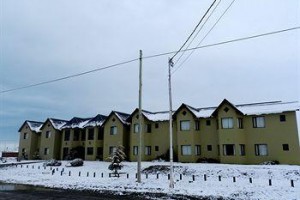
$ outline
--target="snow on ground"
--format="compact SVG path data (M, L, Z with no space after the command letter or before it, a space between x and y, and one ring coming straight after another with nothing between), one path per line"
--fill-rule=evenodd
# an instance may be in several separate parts
M48 167L44 168L42 163L28 164L0 168L0 180L9 183L29 184L34 185L67 189L77 189L82 190L86 189L98 191L105 190L110 190L122 194L122 192L132 192L171 193L185 195L192 195L208 197L222 197L230 199L300 199L300 166L286 165L237 165L215 164L201 164L191 163L187 164L179 163L175 163L174 172L176 184L173 190L169 189L168 171L163 170L161 166L166 166L169 163L163 162L142 162L143 169L156 165L160 166L148 171L148 179L144 172L142 176L142 183L137 183L135 177L137 163L133 162L124 162L124 166L121 172L125 172L118 177L109 177L108 162L90 161L85 161L84 166L80 167L65 167L66 161L59 167ZM161 168L158 180L155 169ZM291 187L291 180L294 180L294 187ZM252 178L253 183L249 183L249 178ZM204 182L204 174L208 179ZM269 187L269 179L273 181ZM236 177L236 182L233 182L233 177ZM182 174L182 180L180 180L180 174ZM55 169L55 174L51 174ZM221 175L221 181L218 180ZM129 178L126 177L129 173Z

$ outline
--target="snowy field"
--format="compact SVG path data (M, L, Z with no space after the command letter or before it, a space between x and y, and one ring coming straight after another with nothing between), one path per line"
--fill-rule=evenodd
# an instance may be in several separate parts
M214 198L223 197L227 199L264 199L268 200L273 199L300 199L300 166L286 165L237 165L215 164L191 164L175 163L174 171L176 184L173 190L169 189L168 171L165 166L169 164L166 162L142 162L143 169L147 169L148 175L144 172L142 176L142 183L136 183L135 175L137 163L133 162L125 162L120 177L109 177L108 162L100 162L86 161L82 167L64 167L68 163L64 161L61 167L48 167L44 168L42 163L28 164L6 167L0 167L0 181L11 183L28 184L56 188L86 190L85 189L97 191L108 190L121 194L127 192L173 193L183 195L188 195ZM293 179L294 187L291 186L291 180ZM151 166L157 166L155 168L147 168ZM206 175L206 181L203 179ZM251 177L252 183L249 182ZM269 181L271 178L271 186Z

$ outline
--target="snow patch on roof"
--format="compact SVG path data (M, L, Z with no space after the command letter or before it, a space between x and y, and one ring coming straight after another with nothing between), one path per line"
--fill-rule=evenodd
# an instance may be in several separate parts
M125 113L114 111L113 111L115 114L123 124L125 124L129 125L130 123L127 122L127 120L130 116L130 115Z
M82 118L74 117L63 126L62 125L61 129L72 128L84 128L84 125L92 118Z
M43 122L29 121L27 120L26 122L29 127L32 131L38 132L42 132L40 130L41 126L42 128Z
M156 112L142 111L142 113L148 120L153 121L168 121L169 119L169 113L168 111Z
M59 130L69 121L64 120L56 119L53 118L49 118L50 121L52 125L55 129Z
M83 127L89 127L102 126L102 125L106 119L107 117L103 115L98 114L98 115L88 121Z

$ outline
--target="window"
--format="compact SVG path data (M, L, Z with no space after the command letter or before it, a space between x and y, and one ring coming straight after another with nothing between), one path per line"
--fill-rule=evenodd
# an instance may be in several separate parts
M116 135L117 133L117 126L111 126L110 129L110 135Z
M103 140L104 136L104 132L103 127L99 127L98 132L98 140Z
M283 150L284 151L289 151L289 144L282 144Z
M181 153L183 156L186 155L192 155L191 148L191 146L189 145L182 145L181 148Z
M245 144L241 144L239 145L240 147L240 156L245 156L246 152L245 154Z
M133 155L138 155L138 146L133 146Z
M73 142L74 141L79 141L80 131L79 129L75 129L74 132Z
M22 148L22 154L25 154L26 153L26 149L24 148Z
M157 123L155 123L155 128L159 128L159 124Z
M151 124L146 124L146 129L147 133L151 133Z
M51 131L46 131L46 138L50 138L51 134Z
M199 120L195 120L195 130L200 130L200 121Z
M94 140L94 128L90 128L89 130L88 128L88 140Z
M159 151L159 146L155 146L155 151Z
M82 130L81 133L81 141L85 141L86 139L86 134L85 130Z
M137 124L134 124L134 133L139 133L139 124L135 123Z
M145 146L145 155L151 155L151 146Z
M98 157L102 157L103 153L103 147L98 147L97 150L97 155Z
M190 130L190 121L186 120L187 121L180 121L180 130L182 131L186 131Z
M49 148L44 148L44 155L48 155L49 153Z
M113 146L110 146L109 149L109 153L110 155L114 153L115 152L117 148Z
M268 155L268 151L267 144L255 144L255 155L258 156L266 156Z
M286 116L284 115L280 115L280 122L285 122L286 120Z
M207 151L212 151L212 145L207 145Z
M87 155L93 155L93 147L88 147L87 150Z
M235 145L233 144L224 144L223 147L223 155L226 156L231 156L235 155Z
M24 139L28 139L28 133L25 132L23 138Z
M229 129L233 128L233 118L222 118L221 120L223 130L224 129Z
M199 145L195 145L195 155L201 155L201 146Z
M265 118L263 117L254 117L252 118L253 122L253 127L256 128L264 128L265 126Z
M70 139L70 130L65 130L64 141L69 141Z
M206 125L209 126L211 125L211 120L206 120Z
M243 118L238 118L238 127L239 129L243 129L244 128L243 125Z

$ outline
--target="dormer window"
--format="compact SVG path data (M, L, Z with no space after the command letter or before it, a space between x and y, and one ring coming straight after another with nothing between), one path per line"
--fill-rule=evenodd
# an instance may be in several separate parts
M233 127L233 118L228 117L226 118L222 118L221 120L223 130L224 129L232 129Z

